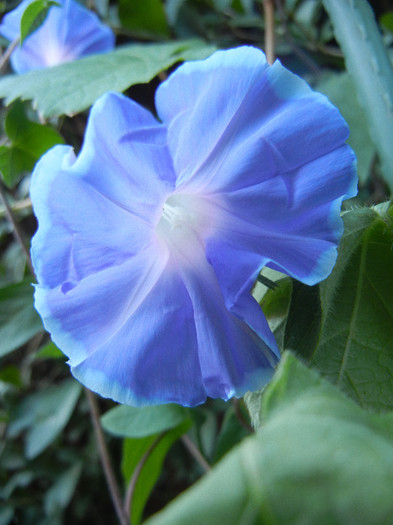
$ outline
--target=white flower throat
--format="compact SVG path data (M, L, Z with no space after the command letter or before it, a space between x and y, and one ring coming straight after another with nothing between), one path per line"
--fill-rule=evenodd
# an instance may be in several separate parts
M185 228L192 223L192 218L190 214L186 211L184 207L180 206L173 205L166 201L164 205L162 211L161 220L167 221L168 225L172 230L181 228Z
M212 226L211 215L212 204L208 200L192 194L179 194L171 194L165 202L162 209L161 215L156 227L156 232L159 238L166 244L169 249L189 254L198 250L204 245L204 241Z

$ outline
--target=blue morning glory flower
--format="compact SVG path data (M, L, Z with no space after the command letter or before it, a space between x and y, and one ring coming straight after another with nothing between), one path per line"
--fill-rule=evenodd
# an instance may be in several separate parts
M86 55L106 52L112 50L115 44L115 36L110 28L101 23L97 15L82 6L74 0L55 0L60 6L52 6L49 11L44 23L23 42L22 46L17 47L12 54L10 59L13 69L18 73L24 73L31 70L35 70L75 60ZM23 13L32 0L24 0L16 9L4 16L3 20L0 26L0 34L11 42L20 35L20 24Z
M327 277L335 263L337 247L343 229L339 210L343 199L356 194L354 154L345 143L349 130L339 113L323 95L313 92L304 81L288 71L277 61L269 67L262 52L250 46L214 53L209 59L182 64L157 90L156 105L160 121L133 101L117 93L107 93L93 104L82 149L77 159L69 146L56 146L40 159L32 176L31 195L39 227L32 244L32 255L38 281L35 293L35 305L53 339L68 357L73 375L90 389L122 403L135 405L173 402L191 406L204 402L207 397L227 399L261 387L270 379L280 354L260 307L249 292L265 264L311 285Z

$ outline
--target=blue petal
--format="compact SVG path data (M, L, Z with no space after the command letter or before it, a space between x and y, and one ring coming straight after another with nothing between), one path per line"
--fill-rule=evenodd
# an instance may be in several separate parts
M39 229L32 242L32 256L38 280L43 285L53 287L66 282L70 285L83 279L90 274L98 272L110 266L122 264L125 260L141 250L152 233L151 225L122 208L81 178L72 173L72 166L66 166L67 160L74 160L71 148L60 146L54 148L38 163L32 179L31 190L35 213L39 222ZM130 235L131 230L135 230L134 234ZM97 172L97 180L101 174Z
M243 395L247 390L260 388L271 378L277 358L264 342L247 325L243 320L227 311L212 270L205 262L205 270L211 275L205 276L199 266L194 276L190 271L180 277L176 268L169 264L155 285L137 309L131 308L124 323L91 354L76 365L71 362L73 375L90 388L97 391L102 395L123 403L135 405L174 402L190 407L204 402L207 396L227 399L235 395ZM254 306L248 307L261 322L256 323L268 330L258 305L254 302ZM65 330L68 334L72 322ZM255 301L250 296L247 301ZM90 303L88 294L85 299Z
M71 365L76 365L93 353L115 334L145 299L158 280L165 266L167 255L157 248L154 243L146 243L145 249L122 264L105 268L88 276L76 283L64 282L55 287L50 287L39 284L35 292L35 305L53 339L69 358ZM129 341L123 341L123 345L129 347ZM113 347L114 354L119 348Z
M168 142L178 177L178 186L190 191L227 192L259 183L285 171L292 170L325 154L342 145L348 135L348 129L337 109L333 107L323 95L313 92L304 81L284 68L277 60L273 66L268 66L262 52L254 48L244 47L225 51L217 52L206 60L187 63L180 67L158 88L156 102L159 115L168 128Z
M107 93L94 103L91 113L85 135L84 145L73 169L74 174L78 174L99 191L118 205L151 224L156 224L162 209L162 204L169 192L173 190L175 177L171 160L166 143L166 130L149 112L125 96L114 93Z
M168 192L168 183L158 178L162 170L171 173L171 165L165 165L166 147L156 141L162 130L150 114L121 95L107 94L98 101L91 112L82 150L77 160L69 147L57 146L44 156L37 165L32 177L31 194L39 224L39 229L32 242L32 258L40 284L52 287L65 283L76 283L87 276L110 266L122 264L126 259L139 252L154 234L154 228L162 209L162 204ZM134 128L134 135L139 135L139 140L122 139Z
M250 294L244 294L239 301L239 308L233 308L231 312L226 308L223 295L212 267L204 261L195 261L195 266L181 272L193 305L199 350L199 360L204 387L209 397L228 399L234 396L241 397L246 391L259 389L269 381L274 372L274 368L279 356L277 345L259 306Z
M60 6L52 6L44 23L32 34L26 39L22 46L17 48L11 55L11 62L15 72L24 73L31 70L39 69L60 63L73 60L90 54L106 52L112 50L115 44L115 37L111 29L103 24L94 13L72 0L59 0ZM32 0L25 0L14 10L5 16L0 27L0 34L12 41L19 36L21 19L24 11Z
M336 260L338 243L343 229L340 213L342 199L356 194L356 174L353 151L345 145L299 168L253 186L221 195L220 220L220 232L207 240L207 257L215 269L226 299L227 307L231 308L237 303L239 295L250 290L260 270L266 264L311 285L317 283L328 276ZM233 260L237 261L235 268L232 264Z
M177 272L166 269L153 287L149 290L148 283L143 284L143 289L149 292L136 309L133 305L124 312L122 325L117 324L110 338L102 338L102 343L87 357L79 363L71 363L73 375L91 389L122 403L133 405L158 404L173 402L191 406L202 403L207 397L203 386L198 356L198 342L193 318L194 314L188 294ZM123 295L127 295L132 287L117 291ZM144 272L143 264L139 266L139 272ZM96 327L98 321L92 321Z

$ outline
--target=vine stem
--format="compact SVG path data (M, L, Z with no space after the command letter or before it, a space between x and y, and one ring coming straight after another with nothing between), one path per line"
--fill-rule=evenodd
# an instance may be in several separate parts
M265 50L267 61L270 65L274 63L275 57L275 34L274 27L275 29L274 12L274 0L263 0L263 6L265 22Z
M120 525L129 525L128 517L124 511L122 504L119 487L118 487L110 459L103 431L101 426L98 405L95 395L85 387L85 392L89 405L90 413L97 441L101 462L111 497Z
M247 429L250 433L254 433L255 431L254 429L248 422L245 418L242 412L240 405L239 399L235 398L233 400L233 405L236 417L245 429Z
M22 249L26 259L27 264L33 276L35 276L35 274L31 259L30 254L25 242L23 233L13 212L8 202L6 192L3 184L0 181L0 195L3 202L4 206L5 213L9 222L13 228L13 234L16 240L19 244Z
M199 464L205 472L207 472L211 470L211 466L209 464L203 456L197 447L187 434L182 434L181 439L184 445L190 453Z
M20 40L19 36L17 38L13 40L0 58L0 70L5 66L9 59L12 53L18 45Z

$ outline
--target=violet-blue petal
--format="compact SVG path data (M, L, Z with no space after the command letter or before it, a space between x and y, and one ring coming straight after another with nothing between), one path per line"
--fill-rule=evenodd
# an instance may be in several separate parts
M192 267L182 271L183 278L192 302L199 349L199 359L202 378L207 396L226 400L234 396L239 397L249 390L256 390L269 381L274 372L274 368L279 358L279 352L275 341L258 304L250 294L243 295L241 308L230 312L225 306L223 295L212 267L206 262L197 259Z
M31 190L35 213L39 222L39 229L33 240L32 253L38 280L42 284L52 287L65 282L74 283L88 275L110 265L119 264L142 249L152 232L152 227L161 211L170 184L159 178L162 169L167 174L171 172L171 165L166 153L166 145L156 138L161 135L161 127L146 110L118 94L105 94L95 105L91 112L84 143L80 154L76 160L71 149L64 146L57 146L45 155L36 166L32 179ZM128 134L129 126L134 127L134 134L140 138L129 143Z
M353 153L346 145L281 177L276 177L258 185L246 188L226 195L225 208L221 208L222 218L221 233L207 241L207 255L214 267L226 294L228 305L233 304L240 293L250 289L262 267L266 265L290 275L307 284L312 285L326 278L334 265L337 255L337 246L343 230L342 222L340 218L340 210L343 199L356 193L356 178L352 176L354 159ZM236 271L231 264L232 259L237 261Z
M329 103L325 96L312 91L304 81L284 68L277 60L273 66L267 66L264 54L255 48L242 47L218 52L203 61L189 62L178 68L157 90L156 102L159 115L168 129L168 143L173 157L179 185L187 184L188 190L205 188L208 192L228 191L249 186L296 168L333 150L343 144L349 133L347 126L336 108Z
M173 402L191 406L202 403L207 397L202 382L198 356L198 342L196 337L191 303L185 287L177 273L166 269L156 283L145 296L144 300L136 307L131 301L128 310L124 312L123 323L108 339L103 339L101 344L87 357L78 363L70 363L75 377L93 390L122 403L133 405L157 404ZM119 292L124 296L132 290L133 283L126 279L126 288ZM143 289L148 290L145 283Z
M16 48L11 56L11 63L16 73L24 73L31 70L39 69L69 61L91 54L107 52L113 49L115 44L115 37L113 31L99 20L96 14L85 8L74 0L59 0L60 6L51 6L46 19L42 25L25 40L22 46ZM20 33L20 23L23 13L32 0L24 0L16 9L5 15L0 26L0 34L12 42Z
M314 284L328 276L335 262L337 245L342 232L342 223L339 215L342 199L355 196L357 178L353 152L344 144L349 130L338 111L323 95L313 92L305 82L285 69L278 61L271 67L267 66L264 55L256 49L244 47L214 54L210 59L181 66L157 91L157 105L160 116L168 127L168 141L178 176L177 187L183 191L212 193L220 195L221 228L207 242L207 256L214 266L229 305L234 303L241 292L249 291L258 273L265 264L285 272L309 284ZM230 263L237 259L236 267Z

